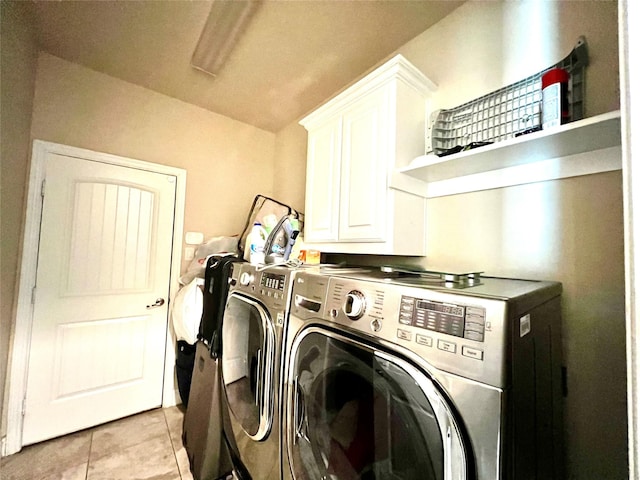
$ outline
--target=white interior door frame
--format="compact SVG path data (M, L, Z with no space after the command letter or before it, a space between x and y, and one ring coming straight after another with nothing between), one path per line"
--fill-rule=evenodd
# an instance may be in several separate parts
M179 287L186 187L186 171L182 169L39 140L34 140L33 145L27 195L25 224L20 267L15 328L10 358L7 418L7 435L3 447L2 456L18 452L22 447L22 435L23 403L26 391L29 352L33 317L32 293L36 280L42 201L41 189L45 171L45 160L48 154L57 154L169 175L176 176L175 219L174 223L169 296L172 301ZM168 320L162 401L163 407L174 406L177 402L177 395L175 387L175 336Z
M619 51L621 90L621 118L625 243L626 332L627 346L627 391L629 463L629 479L640 480L640 293L640 252L636 252L635 245L640 243L640 171L637 164L640 159L640 139L637 135L640 118L640 98L638 92L638 87L640 80L640 64L631 61L631 52L640 49L640 34L637 29L631 28L632 23L631 18L638 18L640 11L638 3L634 1L620 0L618 4L619 8L619 32L620 46ZM632 134L634 130L632 119L635 123L635 136ZM630 89L632 85L636 86L634 92Z

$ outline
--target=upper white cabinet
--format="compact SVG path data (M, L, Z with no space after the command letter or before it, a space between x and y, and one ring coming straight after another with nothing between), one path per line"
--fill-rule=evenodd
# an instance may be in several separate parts
M436 86L399 54L299 122L308 130L308 147L304 242L323 252L376 254L425 255L426 202L423 196L391 188L390 181L396 169L405 166L424 151L424 131L427 99Z

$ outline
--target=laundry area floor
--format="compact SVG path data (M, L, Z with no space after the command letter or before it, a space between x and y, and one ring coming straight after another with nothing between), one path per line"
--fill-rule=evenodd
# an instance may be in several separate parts
M184 410L183 406L156 409L48 441L25 447L21 452L1 459L0 478L4 480L117 480L142 479L165 480L192 480L186 451L182 443L182 429Z

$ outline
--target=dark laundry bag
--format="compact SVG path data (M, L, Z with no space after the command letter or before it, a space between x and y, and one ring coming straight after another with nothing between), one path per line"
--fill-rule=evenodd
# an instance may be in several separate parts
M212 358L216 358L219 348L219 332L228 290L228 278L232 262L242 261L235 256L223 254L219 255L213 255L208 258L205 273L205 282L203 296L203 310L198 333L198 340L204 341L211 353ZM185 407L187 407L191 388L197 346L180 339L177 343L176 372L179 393Z
M182 440L189 460L190 468L194 480L204 480L225 479L233 469L232 461L225 443L222 430L222 412L227 409L223 397L220 375L221 369L218 360L211 357L208 345L202 341L197 341L190 398L190 402L184 415Z
M179 340L177 343L176 368L176 373L179 393L185 407L188 405L189 395L195 359L196 346L188 343L184 340Z

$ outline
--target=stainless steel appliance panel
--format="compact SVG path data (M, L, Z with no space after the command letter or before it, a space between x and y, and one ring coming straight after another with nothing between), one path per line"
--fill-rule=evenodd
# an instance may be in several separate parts
M367 358L372 380L388 370L372 361L382 356L398 365L411 365L405 370L417 385L432 384L458 426L459 438L469 471L443 469L444 478L489 480L526 478L561 479L561 437L559 327L559 298L561 287L557 283L483 278L481 284L462 290L422 287L374 274L323 275L304 271L297 276L294 289L285 350L288 356L284 398L283 478L299 480L310 474L298 445L310 444L308 403L310 393L300 391L307 373L303 372L305 342L320 335L358 346L359 358ZM328 353L320 355L323 365L333 365L338 371L349 362L332 362ZM377 470L378 474L366 478L395 478L390 470ZM330 455L320 447L320 458L328 459ZM364 478L337 475L325 478ZM369 382L375 385L384 383L379 379ZM340 397L339 389L332 395ZM412 433L419 434L420 426Z
M230 280L230 289L222 324L222 375L229 420L225 426L225 432L236 455L236 461L253 480L279 480L281 475L280 454L280 397L281 391L283 330L287 316L294 271L283 266L271 266L265 269L245 263L235 265Z

